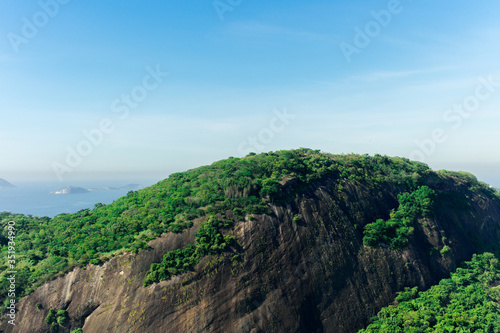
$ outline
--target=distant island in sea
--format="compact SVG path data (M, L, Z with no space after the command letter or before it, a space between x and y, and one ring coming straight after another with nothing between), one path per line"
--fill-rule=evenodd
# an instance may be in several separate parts
M90 188L86 189L86 188L72 186L68 186L59 190L49 192L51 193L49 194L78 194L87 193L95 191L100 191L123 190L137 190L142 189L142 186L138 184L127 184L127 185L119 187L110 187L94 188Z
M0 178L0 188L14 188L15 186L9 182L4 179Z

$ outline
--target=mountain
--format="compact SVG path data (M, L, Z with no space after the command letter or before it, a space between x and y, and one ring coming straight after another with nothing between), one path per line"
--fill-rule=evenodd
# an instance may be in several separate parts
M87 193L93 191L100 191L121 190L138 190L142 188L140 185L136 184L129 184L124 186L118 187L109 187L95 188L91 188L87 189L80 187L69 186L59 190L49 192L52 194L76 194Z
M500 253L500 200L497 192L466 172L434 171L424 164L397 157L358 155L332 155L308 149L296 149L228 159L206 166L175 174L153 186L128 194L109 205L101 205L73 214L62 214L51 219L0 214L2 225L13 219L18 227L16 250L26 255L19 258L16 280L17 303L16 332L49 331L49 323L64 333L81 327L86 332L355 332L366 327L383 307L394 304L396 296L407 287L428 290L476 253L491 252L498 257ZM5 275L0 275L1 300L5 302L8 289ZM13 327L3 319L0 330L14 332ZM488 309L492 313L498 310L493 304Z
M0 178L0 188L14 188L15 186L4 179Z
M138 184L127 184L127 185L119 187L107 187L97 188L93 188L87 189L90 191L109 190L130 190L134 191L137 190L142 189L142 186Z

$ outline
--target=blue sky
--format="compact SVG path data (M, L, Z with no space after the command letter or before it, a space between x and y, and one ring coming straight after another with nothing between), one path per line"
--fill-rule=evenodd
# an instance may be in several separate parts
M244 156L247 152L308 147L334 153L379 153L420 159L434 168L472 171L481 179L499 187L500 109L500 3L496 1L470 2L394 1L289 1L223 0L216 2L58 0L27 1L3 0L0 5L0 177L13 181L28 179L62 180L108 178L141 178L162 179L172 172L181 171L232 156ZM345 55L345 44L357 51ZM132 96L131 105L123 101L127 95ZM93 143L84 133L95 133ZM151 72L163 73L155 80ZM104 120L106 132L99 128Z

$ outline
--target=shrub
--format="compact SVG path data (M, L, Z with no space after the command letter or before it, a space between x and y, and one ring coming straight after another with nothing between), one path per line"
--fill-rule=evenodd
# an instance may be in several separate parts
M67 321L69 317L67 311L65 310L59 310L57 311L51 308L50 310L49 308L49 312L45 320L48 325L52 327L56 327L59 323L59 325L64 325Z
M57 326L57 320L56 311L53 309L49 309L49 312L45 319L45 321L48 325L53 327Z
M57 317L57 322L59 325L63 325L67 322L68 316L67 311L65 310L58 310L56 315Z
M399 201L399 206L397 210L391 211L389 220L378 219L374 222L370 223L365 226L363 242L366 246L376 247L382 244L386 244L392 249L401 249L407 246L410 237L414 232L413 223L419 217L426 217L433 213L435 192L427 186L422 186L413 192L400 194L398 197Z
M98 258L95 258L90 260L90 264L94 265L98 265L102 263L101 262Z
M296 224L300 224L302 222L302 218L300 214L295 214L293 217L293 222Z
M444 255L442 256L449 254L451 251L450 247L447 245L445 245L440 251L441 255Z

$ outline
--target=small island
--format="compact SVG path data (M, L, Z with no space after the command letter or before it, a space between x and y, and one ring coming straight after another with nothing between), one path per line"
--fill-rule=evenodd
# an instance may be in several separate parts
M14 188L15 186L9 182L4 179L0 178L0 188Z
M76 194L86 193L90 192L87 189L79 187L78 187L69 186L62 189L55 191L49 192L52 194Z

